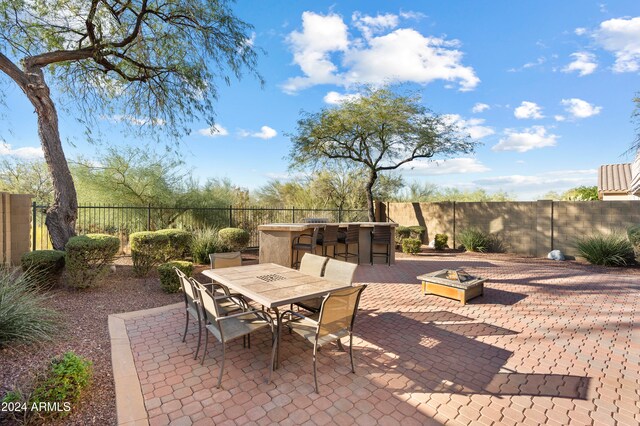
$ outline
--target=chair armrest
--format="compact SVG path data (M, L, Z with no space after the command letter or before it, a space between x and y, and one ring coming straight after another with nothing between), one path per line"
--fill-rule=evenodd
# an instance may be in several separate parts
M293 238L292 243L293 244L294 244L300 241L301 238L308 238L311 242L313 239L313 235L309 234L301 234Z
M250 310L248 311L240 312L240 313L223 316L217 318L217 320L222 321L232 318L236 318L238 317L245 316L248 314L254 314L259 317L260 317L267 322L269 322L272 327L273 325L273 319L265 313L261 311L255 310Z
M218 301L219 300L229 300L237 304L242 308L244 312L246 312L250 311L248 302L240 295L226 295L224 296L214 296L214 300Z
M280 321L283 321L286 314L291 314L289 315L294 316L305 322L309 322L309 323L317 326L318 322L310 318L292 310L285 310L280 316Z

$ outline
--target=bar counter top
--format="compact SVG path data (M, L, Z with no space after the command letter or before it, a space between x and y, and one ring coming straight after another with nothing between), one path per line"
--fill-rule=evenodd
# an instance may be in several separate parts
M276 223L260 225L258 227L258 231L303 231L317 227L323 227L326 225L339 225L337 226L345 227L350 224L357 224L364 228L372 228L376 225L385 225L393 227L397 227L398 225L392 222L342 222L338 223Z

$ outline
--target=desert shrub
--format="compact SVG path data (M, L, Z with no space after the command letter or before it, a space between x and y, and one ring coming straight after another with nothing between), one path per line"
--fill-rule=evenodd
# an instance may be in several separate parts
M120 241L118 237L104 234L89 234L71 237L65 246L66 258L67 280L69 285L76 288L86 288L96 285L101 277L108 271L108 265L112 263L120 247Z
M250 236L249 232L239 228L222 228L218 234L223 245L227 247L231 251L240 251L245 248L246 248L250 240Z
M400 245L403 239L411 237L411 231L408 227L402 226L398 226L395 233L396 235L396 242Z
M10 390L3 399L4 402L17 402L24 403L27 409L23 414L22 422L26 424L41 424L65 417L70 413L73 406L80 398L83 392L90 384L92 377L92 362L72 352L67 352L63 355L53 358L45 371L36 376L32 384L33 390L26 394L19 390ZM56 410L47 410L46 407L56 403Z
M133 270L136 275L142 277L147 276L151 269L158 264L164 262L167 254L165 253L169 245L169 236L165 234L158 234L155 232L136 232L129 235L133 266Z
M412 254L416 254L420 252L421 242L419 239L411 238L405 238L402 242L402 249L403 253Z
M632 225L634 226L630 226L627 230L627 236L635 251L636 256L640 256L640 225Z
M56 250L37 250L24 253L21 257L21 266L23 271L28 275L32 275L37 284L42 288L50 288L56 285L64 268L65 262L65 252Z
M174 270L174 267L180 270L188 276L191 276L193 269L193 263L185 261L173 261L161 264L157 267L159 275L161 289L167 293L175 293L180 291L180 284L178 276Z
M609 234L594 234L576 239L574 246L578 251L580 256L584 258L591 264L610 266L624 266L634 261L634 254L633 247L625 235L616 232Z
M426 232L426 228L422 226L409 226L410 233L410 237L412 238L419 239L421 242L424 241L424 237Z
M54 311L45 307L45 303L49 296L41 292L37 284L38 278L33 274L27 275L13 273L7 270L0 270L0 347L11 341L29 343L36 342L50 339L58 328L59 320L58 314Z
M200 264L205 264L209 262L209 253L226 252L230 249L223 244L218 234L218 229L214 228L207 228L205 229L197 230L194 232L191 244L191 251L194 262Z
M446 248L447 247L448 237L446 234L436 234L434 240L434 246L436 250L442 250Z
M186 231L178 229L164 229L154 232L158 235L165 235L169 238L167 242L168 246L163 253L165 257L164 261L179 259L183 259L189 256L192 238L192 234Z
M458 236L458 240L467 251L474 252L484 252L488 251L491 243L490 239L485 233L480 230L476 228L467 228L462 230Z

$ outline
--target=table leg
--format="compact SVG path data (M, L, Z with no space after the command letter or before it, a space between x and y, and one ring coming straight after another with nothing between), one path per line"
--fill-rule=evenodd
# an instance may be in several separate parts
M274 370L278 369L279 365L279 358L281 338L281 322L278 307L274 307L272 308L276 317L276 323L277 321L276 330L276 353L274 363Z

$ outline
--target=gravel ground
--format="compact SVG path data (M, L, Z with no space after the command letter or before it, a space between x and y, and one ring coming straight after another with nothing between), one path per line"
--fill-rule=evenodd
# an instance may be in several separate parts
M72 414L59 423L66 425L86 425L91 424L116 425L115 399L107 319L109 314L141 310L176 303L182 300L180 294L165 294L160 290L159 281L155 272L146 278L137 278L133 276L130 258L118 258L116 272L108 275L102 284L96 288L80 291L63 288L53 290L49 305L62 314L63 329L53 341L34 346L16 345L0 349L0 396L15 386L25 387L35 372L43 370L51 358L70 350L93 361L94 376L92 384L81 402L72 408ZM555 262L545 259L524 257L508 254L475 254L465 253L465 256L481 257L486 260L532 263L545 263L548 267L579 269L588 271L630 275L640 275L640 267L614 268L599 267L576 261ZM453 251L423 253L418 256L457 256ZM0 424L13 424L12 419L0 411ZM243 255L247 263L255 262L256 252ZM203 270L206 266L196 268L196 274ZM399 258L407 256L399 253Z

